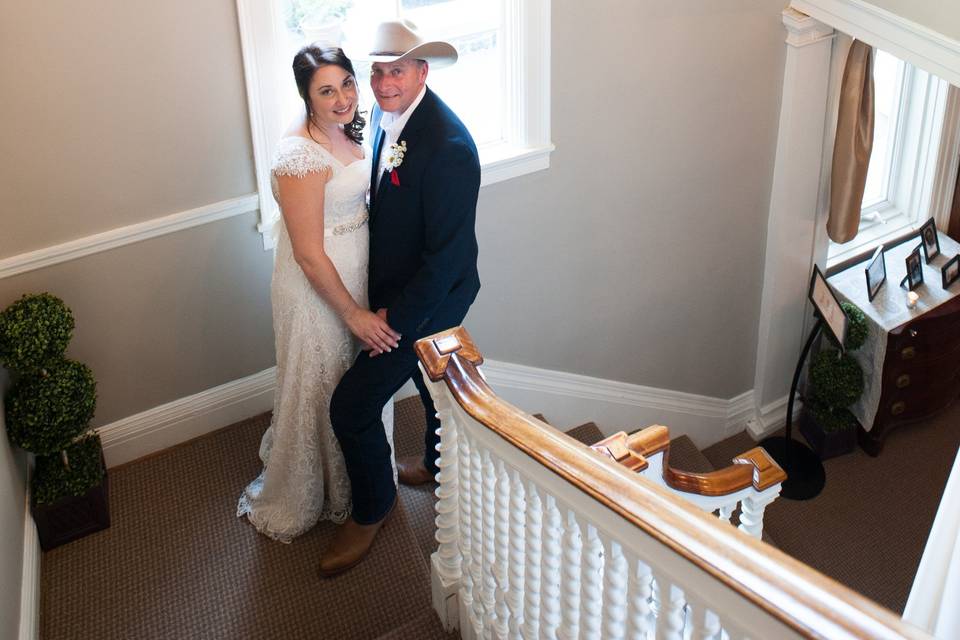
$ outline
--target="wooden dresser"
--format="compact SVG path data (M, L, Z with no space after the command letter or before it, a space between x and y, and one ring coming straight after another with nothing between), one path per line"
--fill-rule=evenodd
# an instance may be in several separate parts
M923 266L924 283L916 291L920 297L915 309L906 308L906 291L898 285L905 273L904 258L920 241L911 240L889 250L886 255L887 282L872 302L867 299L863 262L828 279L841 299L852 302L864 311L868 319L869 333L867 343L853 354L864 370L865 390L859 402L851 408L861 424L858 440L862 448L871 455L879 454L885 436L894 428L932 415L948 406L960 393L960 282L955 282L946 292L941 285L940 267L950 258L960 252L960 245L940 233L941 254Z

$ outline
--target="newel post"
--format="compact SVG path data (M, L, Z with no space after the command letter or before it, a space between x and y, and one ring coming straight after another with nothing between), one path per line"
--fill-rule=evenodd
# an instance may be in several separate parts
M453 359L465 361L475 366L483 361L465 328L457 328L418 340L414 347L420 360L420 367L435 406L440 423L439 466L436 511L436 537L438 548L431 557L432 604L447 632L461 627L459 594L463 572L464 558L470 558L470 528L462 527L461 494L464 501L469 501L469 482L464 482L458 459L466 442L466 435L458 426L454 415L452 395L445 382L449 380L448 367Z

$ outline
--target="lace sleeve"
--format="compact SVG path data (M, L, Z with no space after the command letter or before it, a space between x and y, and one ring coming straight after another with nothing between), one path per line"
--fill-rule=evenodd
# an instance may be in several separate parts
M272 173L277 176L293 176L302 178L311 173L325 172L329 170L330 166L317 146L304 139L292 137L288 137L281 140L278 146L272 169Z

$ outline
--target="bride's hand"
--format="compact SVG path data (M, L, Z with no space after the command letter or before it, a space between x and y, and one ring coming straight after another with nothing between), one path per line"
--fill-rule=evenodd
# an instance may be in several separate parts
M384 352L389 352L398 346L401 336L391 328L383 317L359 306L355 306L344 314L344 320L351 332L364 343L364 348L370 350L372 355L377 355Z

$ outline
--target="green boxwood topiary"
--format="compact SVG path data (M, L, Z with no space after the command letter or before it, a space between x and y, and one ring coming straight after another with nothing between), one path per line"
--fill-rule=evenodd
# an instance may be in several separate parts
M813 416L824 432L836 432L854 428L857 426L858 422L855 416L846 408L833 409L816 398L811 398L808 404L808 406Z
M51 454L62 450L87 429L88 424L93 415L96 402L96 384L90 369L81 363L70 360L61 361L41 371L20 375L6 396L6 415L7 429L11 442L21 448L39 455Z
M0 315L0 361L10 369L22 373L37 371L62 359L71 338L75 324L71 311L62 300L48 293L25 295L5 309Z
M864 388L863 376L861 368L851 355L845 353L838 358L838 353L833 350L824 350L815 355L811 362L810 369L810 383L815 397L833 410L837 410L848 407L857 401Z
M100 483L104 476L104 470L101 458L101 445L99 436L94 433L86 436L66 448L66 453L69 460L69 467L64 465L60 454L37 456L33 482L33 495L37 504L51 504L62 498L70 496L81 496Z
M845 349L849 351L854 351L860 348L864 343L868 334L868 328L865 315L856 305L848 302L842 302L841 307L845 313L848 319L847 332L844 342Z

